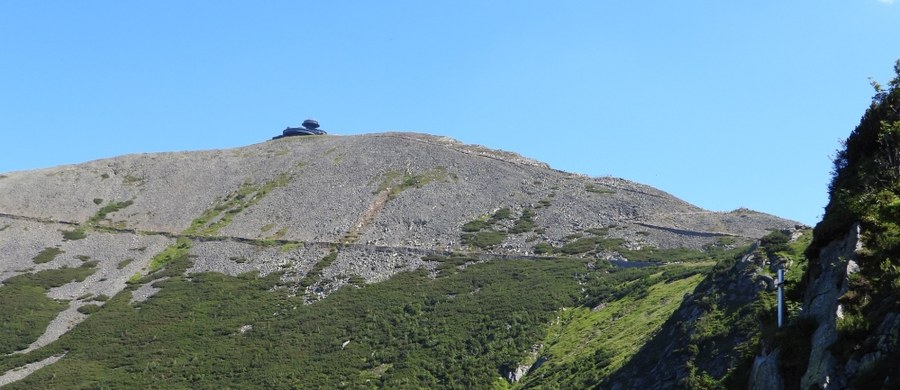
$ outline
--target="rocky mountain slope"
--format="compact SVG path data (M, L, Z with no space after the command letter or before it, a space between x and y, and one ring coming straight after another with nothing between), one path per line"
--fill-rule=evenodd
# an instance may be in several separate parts
M215 270L234 274L257 268L267 273L282 260L294 257L297 274L321 257L313 247L342 242L350 246L336 261L336 273L357 274L369 280L382 280L403 267L417 267L422 253L471 250L473 246L460 239L463 225L509 208L513 225L526 209L532 214L534 228L473 249L493 254L532 255L537 244L563 245L570 235L592 229L606 229L607 238L624 240L626 248L702 248L725 236L743 242L757 238L771 229L791 228L795 223L748 210L720 213L705 211L658 190L621 179L588 177L561 172L514 154L461 144L449 139L416 134L377 134L360 136L294 137L230 150L134 155L36 171L7 173L0 181L0 217L4 222L5 265L0 274L5 279L31 267L31 259L44 248L57 247L69 254L40 267L78 264L74 255L97 252L80 247L89 243L106 248L108 256L136 259L129 272L144 268L163 244L183 235L202 242L194 248L196 270ZM310 244L286 254L259 248L268 241ZM86 241L67 241L60 232L92 229ZM242 264L222 264L221 258L238 254L248 260ZM132 240L132 249L114 244L116 240ZM148 248L135 255L133 248Z
M219 273L236 277L252 272L264 281L269 274L276 278L269 287L317 306L329 304L322 299L344 287L387 281L398 274L423 271L432 278L491 260L525 261L524 266L543 258L559 259L558 267L580 267L581 271L567 271L572 282L585 286L584 275L595 275L602 260L696 261L752 242L774 230L793 229L797 223L745 209L724 213L706 211L653 188L617 178L594 178L558 171L518 155L422 134L391 133L350 136L292 137L229 150L132 155L34 171L0 174L0 300L24 311L9 318L22 319L29 313L43 313L23 325L10 323L15 336L1 344L0 370L26 367L0 376L0 386L41 367L42 358L58 367L77 360L55 341L67 334L92 325L88 318L100 318L120 307L150 303L163 286L190 282L191 276ZM694 278L680 288L690 288L700 281ZM528 354L529 347L515 349L517 354ZM518 364L517 357L504 366Z

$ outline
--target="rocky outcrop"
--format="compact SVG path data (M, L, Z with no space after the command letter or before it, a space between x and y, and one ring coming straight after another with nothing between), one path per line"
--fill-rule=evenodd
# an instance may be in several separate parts
M879 384L885 388L896 387L900 382L900 361L900 313L888 313L872 336L867 339L873 346L872 351L851 358L846 365L847 378L852 378L875 371L881 366L893 367L894 372L886 374L887 378L882 378Z
M780 390L784 389L783 380L778 368L778 357L780 351L777 349L769 353L764 353L755 357L749 381L748 390Z
M859 224L854 224L847 236L824 247L821 251L818 261L810 264L810 278L804 300L804 316L814 320L816 326L811 339L811 350L807 369L801 380L801 388L847 388L847 378L839 362L829 350L838 338L837 327L838 316L841 309L838 299L848 290L848 264L854 264L857 259L857 253L861 248Z
M543 344L538 344L533 346L525 360L517 366L504 369L502 373L504 377L508 382L513 383L519 382L528 373L538 369L547 360L545 356L540 356L540 353L544 346Z

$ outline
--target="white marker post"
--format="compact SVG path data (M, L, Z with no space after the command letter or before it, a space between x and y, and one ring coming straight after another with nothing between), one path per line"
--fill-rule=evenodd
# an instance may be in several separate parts
M779 267L777 270L777 327L781 329L783 322L783 311L784 307L783 298L783 292L784 274L783 265L779 265Z

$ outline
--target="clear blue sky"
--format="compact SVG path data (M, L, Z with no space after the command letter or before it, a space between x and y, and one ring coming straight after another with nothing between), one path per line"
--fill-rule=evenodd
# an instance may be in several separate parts
M867 77L887 82L900 52L900 3L884 0L719 1L240 1L65 1L7 0L0 5L0 172L46 167L130 153L225 148L260 142L311 116L336 135L398 130L432 133L521 154L547 162L554 168L596 176L611 175L652 185L709 210L728 210L747 207L814 225L826 204L831 155L858 122L873 95Z

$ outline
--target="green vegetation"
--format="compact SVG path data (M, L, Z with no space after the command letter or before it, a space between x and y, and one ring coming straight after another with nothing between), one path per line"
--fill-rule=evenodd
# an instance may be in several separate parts
M670 263L683 262L693 262L702 263L732 258L736 255L745 252L747 247L738 247L734 245L734 239L729 237L712 245L708 245L702 250L679 248L662 249L651 247L644 247L640 249L629 249L625 245L625 240L616 238L607 238L609 228L591 228L584 231L592 235L587 237L582 233L574 233L565 237L566 243L559 248L545 242L536 243L532 249L536 254L596 257L612 252L616 252L631 261L660 262Z
M477 258L470 257L460 254L449 256L427 256L422 259L425 261L430 261L439 263L435 270L445 275L447 274L456 272L457 268L464 265L477 262Z
M486 228L490 227L490 224L484 219L475 219L477 220L470 221L466 223L462 226L462 232L476 232Z
M338 252L335 248L330 253L319 261L313 267L303 278L299 283L299 288L304 291L307 287L311 286L320 281L322 271L333 263L337 258Z
M144 184L145 180L145 179L128 174L123 178L123 183L127 185L140 186Z
M99 294L92 299L93 301L104 302L109 300L110 298L110 297L104 294Z
M252 241L251 244L255 246L262 247L272 247L277 246L279 245L279 241L275 239L267 238L268 239L256 240Z
M740 255L720 261L715 266L710 278L723 288L733 283L740 277L753 277L753 273L772 276L777 264L784 260L785 273L786 327L780 330L776 329L775 292L764 288L754 296L733 297L728 300L721 298L726 295L717 291L708 291L697 300L702 312L694 324L687 347L690 357L687 368L692 374L688 381L692 386L710 385L714 388L744 386L748 380L754 357L763 348L770 350L784 339L785 329L800 326L797 316L802 296L801 278L806 266L806 261L803 253L811 239L811 231L805 231L796 242L789 242L790 236L783 231L774 231L761 239L760 247L754 254L761 257L757 262L768 266L757 268L753 267L738 271ZM704 363L717 358L726 350L733 351L731 357L736 363L736 367L723 376L716 378L698 367ZM801 345L793 341L791 351L783 351L783 360L795 365L796 356L803 353L808 357L808 337L806 350L797 350Z
M275 240L281 239L285 236L287 232L287 228L283 228L285 227L281 228L269 238L272 239L277 239Z
M599 237L603 237L609 234L609 228L590 228L585 230L585 232L592 234Z
M691 264L672 264L656 267L610 268L602 274L591 275L584 280L585 296L582 303L588 307L595 307L627 297L641 298L645 296L648 288L659 282L667 283L701 274L708 273L711 268L711 263L693 263Z
M900 300L896 297L900 289L900 109L900 59L894 65L896 75L888 84L886 88L874 81L875 95L859 124L851 133L835 156L832 181L829 186L829 200L823 219L815 228L813 240L806 253L812 265L818 265L820 251L829 243L846 235L854 223L860 223L864 250L858 256L859 273L851 278L849 291L841 299L846 317L838 323L839 336L833 350L841 361L873 352L876 343L867 338L872 335L888 313L900 311ZM892 357L872 362L870 371L862 374L851 386L858 388L876 388L882 386L877 380L889 377L900 365L900 358ZM807 277L813 277L818 266L811 266Z
M574 275L585 272L585 262L568 260L509 260L470 265L466 270L433 279L424 271L402 273L385 282L341 289L322 301L308 305L285 289L274 289L280 276L274 274L260 279L255 273L234 277L212 273L194 274L189 278L179 275L158 284L163 290L136 308L128 303L130 296L126 291L110 299L105 305L58 341L26 356L0 356L0 371L68 350L66 358L9 386L13 388L145 388L149 387L306 388L482 388L498 381L503 371L523 361L529 349L545 337L544 327L556 316L558 308L576 305L580 289ZM251 332L238 331L244 325L253 325Z
M565 244L559 249L559 252L568 255L582 254L591 251L611 251L620 247L624 242L624 240L618 239L609 239L597 237L580 237L582 238L577 238L573 241Z
M82 263L81 267L90 267L88 268L96 267L99 263L100 262L95 260L93 261L87 261L83 263ZM104 278L103 280L105 280Z
M511 219L512 215L511 211L507 206L496 211L491 217L491 219L494 223L505 219Z
M122 261L117 264L117 269L121 270L122 269L123 269L129 265L135 260L131 258L130 258Z
M598 278L592 286L592 291L611 298L630 282L642 281L640 288L633 288L621 297L599 301L600 306L595 310L585 306L561 309L542 343L545 347L541 354L549 358L539 369L525 377L525 381L519 385L523 388L551 384L560 388L590 388L599 384L601 380L620 367L650 339L681 303L680 297L694 289L702 278L703 267L669 266L670 274L653 269L632 269L615 271L609 278Z
M511 229L509 229L509 233L514 234L519 234L529 232L533 230L535 226L535 223L533 219L535 215L532 209L528 208L524 208L519 218Z
M381 176L381 181L374 193L379 193L383 191L388 191L388 199L393 199L408 188L420 188L432 182L447 182L448 175L445 167L439 165L439 167L427 170L419 174L414 174L409 171L403 172L394 170L386 172Z
M588 192L598 194L611 194L615 193L615 191L604 189L597 188L594 184L587 184L584 189Z
M66 253L60 249L56 247L48 247L39 252L33 259L34 264L40 264L49 262L53 260L60 254Z
M471 246L482 249L488 249L501 244L506 237L508 233L496 231L481 231L474 233L466 233L461 235L462 243Z
M133 204L132 200L121 202L111 202L105 206L100 209L97 213L88 220L88 225L96 225L104 221L108 221L106 218L108 214L116 212L121 210Z
M77 311L80 313L88 315L95 313L100 310L101 306L94 304L89 304L78 307Z
M464 244L474 248L485 249L489 249L502 243L506 238L508 234L520 234L529 232L533 230L535 225L533 218L535 214L533 210L529 208L524 208L517 219L509 207L504 207L499 209L489 216L485 215L468 222L462 226L461 242ZM498 223L505 220L512 220L515 219L513 226L505 231L495 229Z
M737 247L728 249L717 246L708 246L703 250L698 250L683 248L660 249L651 247L645 247L639 250L631 250L623 249L619 250L620 254L631 261L653 261L676 262L697 262L718 261L732 258L737 255L746 252L747 248L746 246Z
M577 255L586 255L591 256L609 252L623 250L624 240L618 239L606 238L602 236L585 236L579 232L566 237L565 239L570 241L558 248L543 242L535 244L533 248L536 254ZM602 230L594 230L594 232L600 233Z
M303 248L304 244L302 243L285 243L287 244L282 244L279 248L280 252L285 253L293 251L300 248Z
M69 241L80 240L86 238L86 229L80 226L70 231L62 231L63 241Z
M897 109L900 105L900 61L894 66L897 76L891 80L887 91L875 82L876 94L871 105L864 115L859 125L844 142L845 148L837 152L834 162L833 178L829 188L830 198L824 218L815 228L815 236L808 253L811 259L816 258L820 249L828 242L841 237L847 233L851 225L857 221L862 223L867 248L872 248L864 259L876 262L888 258L896 259L900 253L900 199L900 113ZM862 269L878 267L865 267L861 264Z
M760 244L771 258L779 252L785 252L791 249L789 244L790 240L790 236L787 232L781 231L773 231L760 239Z
M51 320L55 318L58 313L69 306L66 302L53 300L46 296L47 289L60 286L73 281L82 281L96 270L88 267L47 270L32 274L25 274L12 277L4 281L4 285L0 287L0 352L0 356L25 348L39 337L44 331Z
M274 189L286 186L293 178L290 174L282 173L276 177L259 185L248 182L243 183L238 190L229 194L214 207L205 211L201 216L193 220L190 227L183 233L187 235L214 236L220 230L230 224L235 215L254 205Z
M539 254L552 254L555 250L555 248L551 245L548 243L542 242L534 245L533 249L534 253Z
M182 237L178 237L175 244L171 245L155 256L150 262L148 275L154 273L176 259L183 259L188 256L188 252L191 247L191 242L189 239Z
M107 218L108 214L114 213L130 206L134 203L131 200L120 202L111 202L99 210L92 216L88 220L85 224L77 227L70 231L62 231L63 237L65 241L85 239L90 228L102 230L107 230L110 228L115 228L120 229L125 227L125 223L120 221L114 224ZM99 205L104 201L99 198L94 198L94 203ZM107 225L102 225L104 223Z

